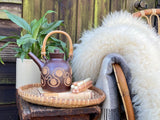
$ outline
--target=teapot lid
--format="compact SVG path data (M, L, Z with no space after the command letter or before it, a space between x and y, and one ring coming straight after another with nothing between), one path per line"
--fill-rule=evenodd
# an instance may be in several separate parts
M59 49L56 49L55 48L54 53L49 53L50 58L62 58L63 60L64 56L64 53L60 53Z

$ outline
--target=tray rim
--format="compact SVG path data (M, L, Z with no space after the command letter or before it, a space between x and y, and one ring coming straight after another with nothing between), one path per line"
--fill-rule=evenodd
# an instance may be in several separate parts
M22 86L18 88L18 93L22 98L28 102L36 104L48 106L55 107L71 108L78 107L83 107L95 105L99 104L104 101L106 96L105 95L105 94L101 89L97 88L94 86L93 86L89 89L96 91L99 95L100 93L100 97L93 99L68 99L53 97L46 97L34 95L28 94L25 92L24 93L24 89L28 89L34 87L39 87L42 85L39 83L35 83L37 84L30 84Z

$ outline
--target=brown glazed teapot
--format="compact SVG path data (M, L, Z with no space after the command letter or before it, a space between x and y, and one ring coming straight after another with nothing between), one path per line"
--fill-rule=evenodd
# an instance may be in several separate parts
M57 30L55 31L53 31L46 35L46 36L44 39L41 54L42 59L45 59L45 62L43 62L37 58L34 54L30 52L28 55L31 57L38 66L41 72L41 87L45 90L55 92L62 92L69 91L72 83L72 72L71 67L68 62L68 60L66 61L64 61L64 53L60 53L59 50L54 50L54 53L49 53L50 57L50 60L47 60L46 57L46 52L45 48L47 40L50 36L56 33L60 33L65 35L69 41L69 48L70 46L69 53L69 59L71 59L73 55L73 50L72 41L70 37L66 32Z

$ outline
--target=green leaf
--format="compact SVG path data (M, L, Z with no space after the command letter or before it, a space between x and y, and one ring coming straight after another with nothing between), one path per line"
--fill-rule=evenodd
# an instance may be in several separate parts
M12 43L16 43L14 42L9 42L5 43L1 48L0 46L0 52L10 44Z
M32 30L33 25L38 21L35 19L31 21L30 26Z
M39 21L36 22L33 26L32 30L33 38L36 39L40 28L44 20L46 15L50 13L51 13L55 12L51 10L48 10Z
M42 20L42 25L47 23L48 25L48 21L47 18L44 17L43 22Z
M53 42L59 42L60 43L62 41L53 37L49 37L51 38Z
M20 37L18 36L0 36L0 41L6 39L18 39Z
M22 18L12 14L8 11L7 10L3 10L3 12L5 12L10 20L16 24L24 29L28 32L31 33L31 29L28 23Z
M4 63L2 59L0 55L0 61L3 65Z
M24 52L28 52L28 50L32 48L32 43L25 43L27 44L23 44L22 47L22 48Z
M7 36L0 36L0 40L8 39L7 38Z
M39 47L41 48L42 46L45 35L42 35L37 38Z
M28 58L26 57L28 54L28 52L24 52L21 48L15 48L15 49L17 53L15 56L16 57L17 57L21 58L22 62L24 58Z
M0 46L0 52L10 44L12 43L16 43L14 42L9 42L5 43L1 48ZM4 63L2 59L0 55L0 61L3 65Z
M42 32L41 30L41 34L47 34L52 31L56 29L58 27L63 23L63 20L60 20L49 24L47 28L45 28Z
M44 19L40 28L41 30L46 29L49 25L47 19L48 18L44 18Z
M50 37L52 40L53 41L57 43L58 42L59 43L61 43L59 45L57 44L57 46L62 46L61 47L65 52L66 48L66 43L60 40L53 37ZM52 44L52 43L51 42L51 44Z
M41 25L42 19L41 19L33 25L32 30L32 35L34 39L36 39Z
M28 52L29 48L30 50L31 48L33 53L34 51L35 46L36 47L37 47L34 43L38 40L33 39L32 36L33 35L27 34L21 37L21 38L17 40L17 44L20 48L20 45L23 51L21 52ZM34 45L34 48L32 48L33 47Z
M26 53L24 52L22 52L20 56L20 57L23 63L23 59L25 58Z
M22 49L20 48L13 48L13 51L14 49L17 53L22 52Z
M45 17L47 14L52 13L56 13L56 12L52 10L48 10L44 15L43 17Z
M15 54L15 57L20 57L21 53L23 52L22 49L23 48L13 48L13 50L15 50L17 54Z
M65 52L66 49L66 43L62 41L60 42L62 47Z
M36 42L36 40L32 38L32 35L28 34L26 34L19 39L17 39L17 44L20 48L20 46L28 43L32 44Z
M15 53L15 57L20 57L19 53L17 53L16 55Z
M58 47L52 46L48 46L48 51L49 53L53 53L55 49L57 49L61 52L59 53L64 53L64 51Z

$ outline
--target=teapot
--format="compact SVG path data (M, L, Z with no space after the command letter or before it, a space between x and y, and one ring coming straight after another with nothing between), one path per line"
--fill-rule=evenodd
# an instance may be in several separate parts
M72 71L71 67L68 62L72 57L73 55L73 50L72 41L70 37L66 32L58 30L54 31L53 31L49 33L48 33L44 39L41 53L42 60L43 58L45 62L43 62L39 59L31 52L28 54L38 66L41 72L41 86L43 90L45 90L53 92L62 92L69 91L72 83ZM60 53L58 49L54 50L54 53L49 53L50 58L48 61L46 57L46 52L45 48L47 40L51 35L55 34L56 33L60 33L65 35L69 41L69 58L66 62L64 59L64 53Z

